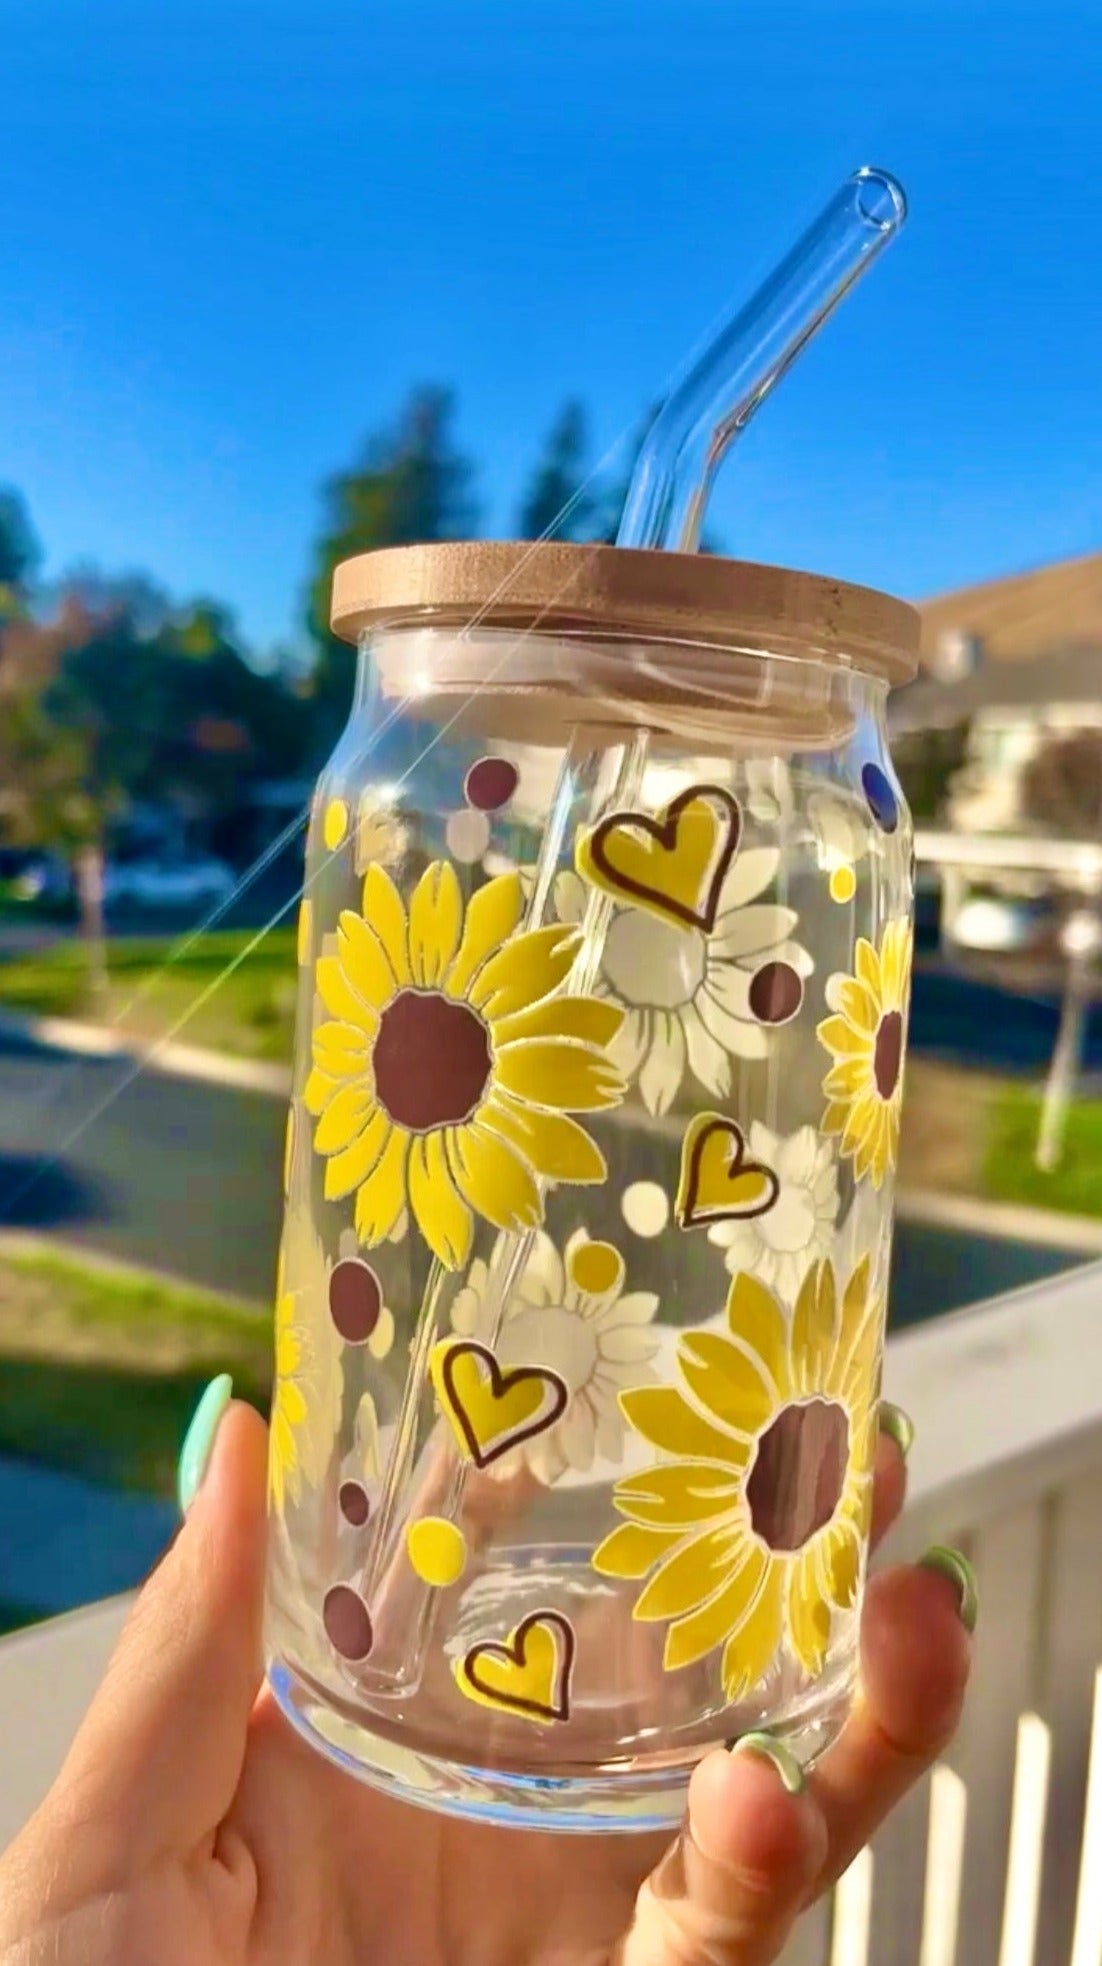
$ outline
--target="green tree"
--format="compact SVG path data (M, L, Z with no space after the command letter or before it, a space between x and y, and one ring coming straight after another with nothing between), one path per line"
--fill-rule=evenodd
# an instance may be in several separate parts
M40 561L40 548L23 499L14 489L0 487L0 624L24 612L28 587Z
M355 467L334 477L326 488L326 524L315 551L309 594L308 622L317 650L315 689L321 717L331 733L347 715L355 669L355 652L331 634L329 626L330 592L334 567L346 557L376 548L473 536L477 522L472 466L455 445L453 434L454 401L450 391L429 385L413 391L393 426L369 437Z
M518 520L517 536L522 539L540 539L546 534L562 540L590 540L599 530L599 504L587 483L588 430L584 407L575 399L565 402L550 430L543 453L522 500Z

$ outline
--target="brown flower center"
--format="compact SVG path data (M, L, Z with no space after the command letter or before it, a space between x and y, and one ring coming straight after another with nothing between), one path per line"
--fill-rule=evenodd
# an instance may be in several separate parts
M465 1121L479 1104L491 1072L490 1036L484 1023L468 1005L435 992L410 989L401 990L383 1011L373 1053L375 1087L380 1104L393 1123L412 1132L426 1132L438 1127Z
M898 1011L891 1011L882 1016L876 1036L873 1061L875 1082L881 1098L886 1101L892 1097L898 1083L902 1059L903 1029L902 1014Z
M838 1403L822 1398L785 1406L758 1441L757 1454L746 1488L754 1532L774 1551L797 1551L831 1520L840 1501L845 1483L849 1442L847 1414Z

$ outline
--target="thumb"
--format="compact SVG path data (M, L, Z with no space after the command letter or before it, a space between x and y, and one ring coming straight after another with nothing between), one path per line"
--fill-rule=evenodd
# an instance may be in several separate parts
M73 1818L105 1842L109 1867L139 1870L162 1854L186 1854L218 1827L236 1791L244 1758L248 1721L262 1677L261 1629L265 1541L265 1425L250 1407L228 1403L232 1387L225 1377L209 1387L192 1423L181 1464L191 1474L182 1491L199 1484L176 1540L139 1595L93 1704L84 1720L46 1809Z
M822 1815L804 1788L801 1772L788 1750L765 1735L749 1735L733 1753L713 1752L697 1766L690 1782L687 1817L681 1834L640 1890L631 1927L613 1956L616 1966L766 1966L777 1957L824 1861L827 1838Z

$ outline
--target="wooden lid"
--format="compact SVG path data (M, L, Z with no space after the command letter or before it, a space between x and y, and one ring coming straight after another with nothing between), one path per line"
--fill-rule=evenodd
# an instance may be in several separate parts
M538 635L583 635L590 640L638 638L799 656L874 675L894 685L909 681L916 671L920 621L914 608L878 591L809 574L713 556L548 541L537 542L442 542L384 549L347 559L334 572L331 617L334 633L349 641L376 627L476 626L481 629L523 627Z

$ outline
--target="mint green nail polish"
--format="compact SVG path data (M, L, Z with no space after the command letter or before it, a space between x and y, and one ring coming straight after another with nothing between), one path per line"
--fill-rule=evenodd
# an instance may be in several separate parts
M205 1474L220 1422L232 1397L233 1383L230 1374L221 1374L211 1381L201 1396L185 1435L178 1464L177 1491L181 1512L186 1514L194 1500Z
M804 1791L805 1783L802 1768L789 1748L782 1742L766 1732L753 1732L742 1736L733 1743L730 1750L731 1754L750 1754L768 1761L775 1769L786 1792L796 1796Z
M974 1632L977 1623L979 1606L977 1582L972 1565L961 1552L946 1546L934 1545L920 1560L920 1566L945 1577L953 1586L957 1595L959 1616L964 1627L970 1634Z
M897 1447L903 1459L906 1460L913 1444L915 1433L914 1424L903 1409L891 1402L885 1400L880 1403L878 1419L881 1431L887 1434Z

